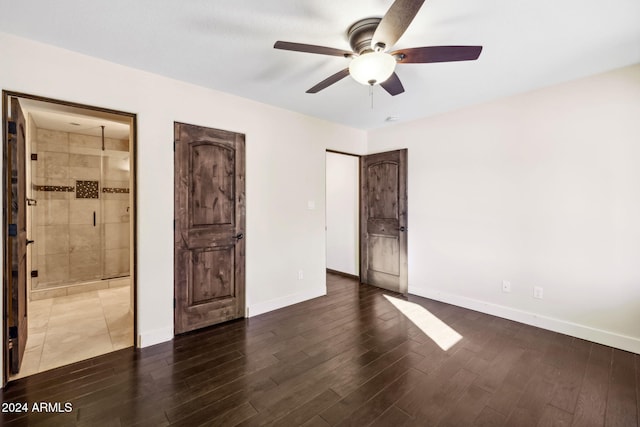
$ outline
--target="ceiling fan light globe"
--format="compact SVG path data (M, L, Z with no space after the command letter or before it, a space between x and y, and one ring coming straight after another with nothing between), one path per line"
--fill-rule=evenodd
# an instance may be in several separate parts
M390 54L382 52L369 52L353 58L349 66L350 75L358 82L364 85L380 84L387 80L394 72L396 64L396 59Z

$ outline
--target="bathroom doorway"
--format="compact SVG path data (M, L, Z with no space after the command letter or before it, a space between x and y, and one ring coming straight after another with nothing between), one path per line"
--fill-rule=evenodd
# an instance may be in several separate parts
M4 331L5 378L15 379L124 348L134 346L135 272L135 115L22 94L3 92L4 117L6 121L4 166L5 178L5 209L26 215L26 266L21 267L14 261L19 243L14 242L12 212L6 213L4 249L4 299L7 312ZM22 113L24 139L15 138L16 126L10 124L19 109ZM12 270L25 269L26 285L22 289L14 278L20 276ZM18 329L14 314L27 330ZM15 175L16 162L24 171ZM20 187L24 193L24 202L20 202ZM20 314L21 304L26 306L26 313Z

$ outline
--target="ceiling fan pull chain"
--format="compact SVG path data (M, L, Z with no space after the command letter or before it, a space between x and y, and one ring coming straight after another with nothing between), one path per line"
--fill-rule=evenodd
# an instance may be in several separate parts
M373 85L370 85L369 88L369 92L371 103L371 108L373 111L374 106L373 95Z

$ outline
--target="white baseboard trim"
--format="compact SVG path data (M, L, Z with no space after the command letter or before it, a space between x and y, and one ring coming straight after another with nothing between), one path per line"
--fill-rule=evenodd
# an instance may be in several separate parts
M507 319L586 340L609 346L634 353L640 354L640 339L586 326L568 321L496 304L461 296L414 286L410 286L409 293L419 296Z
M138 334L137 348L142 348L165 342L170 341L174 338L173 328L165 328L163 329L158 329Z
M252 304L248 307L248 317L252 317L295 304L318 297L326 295L326 288L320 288L316 289L313 289L277 298L263 302Z

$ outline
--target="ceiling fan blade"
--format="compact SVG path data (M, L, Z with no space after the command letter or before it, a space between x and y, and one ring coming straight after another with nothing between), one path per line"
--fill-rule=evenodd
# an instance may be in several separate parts
M351 57L353 54L353 52L322 46L313 45L281 41L277 41L274 45L274 48L278 49L302 52L335 56L347 57Z
M425 1L423 0L396 0L391 6L384 16L376 29L372 38L371 45L374 50L379 43L383 44L386 49L391 48L404 33Z
M349 69L347 68L338 72L322 81L306 91L306 93L316 93L339 81L349 75Z
M380 84L390 95L394 96L400 94L404 92L404 88L399 78L395 72L386 80L386 81Z
M423 63L446 62L459 61L476 60L479 56L482 50L482 46L434 46L432 47L423 47L403 49L397 51L391 52L391 55L396 56L398 63Z

